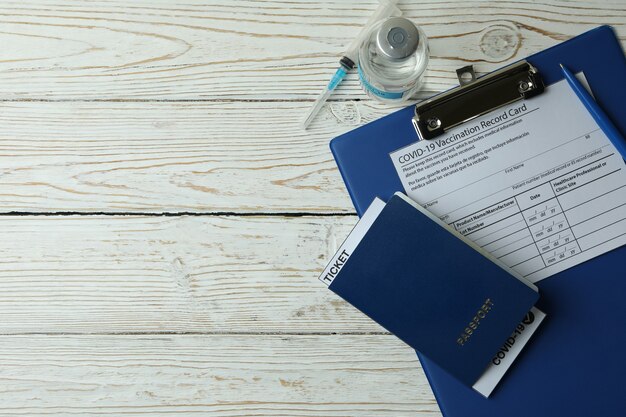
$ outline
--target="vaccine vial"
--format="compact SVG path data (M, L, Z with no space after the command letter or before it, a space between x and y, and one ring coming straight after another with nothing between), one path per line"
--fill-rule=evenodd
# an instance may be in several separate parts
M383 101L396 102L403 102L409 100L421 87L429 56L429 51L427 38L423 31L408 19L397 17L392 17L374 24L359 48L359 75L362 86L369 96Z

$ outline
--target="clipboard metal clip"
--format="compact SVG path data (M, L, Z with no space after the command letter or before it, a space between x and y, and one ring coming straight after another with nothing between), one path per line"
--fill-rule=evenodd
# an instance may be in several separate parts
M457 70L460 86L417 104L412 122L420 139L433 139L441 135L445 132L461 124L481 116L498 108L519 100L527 99L542 93L545 87L541 76L535 67L523 60L477 79L471 65Z

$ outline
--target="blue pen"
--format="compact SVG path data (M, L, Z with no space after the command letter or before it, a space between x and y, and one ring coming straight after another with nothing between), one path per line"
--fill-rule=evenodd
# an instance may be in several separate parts
M622 135L606 114L600 107L591 95L571 72L561 64L559 64L566 80L598 125L621 155L622 159L626 159L626 141Z

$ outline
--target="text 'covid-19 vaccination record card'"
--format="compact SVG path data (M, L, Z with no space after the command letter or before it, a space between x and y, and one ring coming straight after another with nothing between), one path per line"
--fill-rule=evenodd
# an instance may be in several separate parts
M459 126L432 140L423 140L394 151L390 155L407 195L530 281L535 282L606 252L626 244L626 167L623 160L564 80L548 87L542 95L506 106Z

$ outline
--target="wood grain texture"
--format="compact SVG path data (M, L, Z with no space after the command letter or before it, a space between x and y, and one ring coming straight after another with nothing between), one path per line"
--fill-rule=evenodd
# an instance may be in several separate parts
M299 212L350 213L354 212L328 146L329 138L392 110L382 105L370 103L334 103L314 122L314 130L304 133L298 127L299 116L307 111L308 103L230 102L209 103L151 102L120 103L66 102L12 102L3 104L0 119L0 211L39 212L71 211L92 212Z
M0 220L0 252L2 259L0 270L0 334L49 333L111 333L190 332L213 333L358 333L383 332L381 328L331 292L318 279L318 275L356 222L356 217L224 217L44 216L2 216Z
M298 0L294 2L185 2L98 2L38 1L25 3L9 2L0 3L0 14L6 27L0 34L5 59L0 62L1 99L18 101L4 102L0 114L0 212L119 212L354 213L353 209L328 148L330 138L395 110L363 98L353 78L307 132L300 131L298 123L310 106L309 101L331 73L335 54L321 51L336 48L376 6L371 2L323 2ZM439 90L452 85L454 68L473 61L479 71L486 71L573 36L597 24L610 23L622 34L626 15L624 2L550 2L544 3L470 2L400 3L406 14L432 32L432 68L427 90ZM166 102L162 100L187 100L191 102Z
M316 277L356 221L353 210L327 146L330 138L394 110L368 100L352 73L307 133L296 125L333 71L339 55L375 9L377 1L294 0L290 1L114 0L13 0L0 2L0 318L0 416L265 416L439 416L439 410L413 351L327 290ZM456 84L455 69L472 62L481 74L605 23L613 25L626 42L626 3L622 0L516 2L400 0L405 15L423 26L431 41L431 61L421 98ZM173 216L140 216L143 212ZM82 215L50 215L58 211Z
M168 0L110 1L37 0L26 2L13 0L0 3L2 58L0 65L1 99L193 99L310 100L316 96L336 67L338 57L375 9L377 1L332 1L296 0L288 2L267 1L189 0L182 3ZM489 71L602 24L613 24L623 37L626 32L626 9L623 0L515 2L469 1L416 2L407 0L399 3L405 15L423 27L431 40L431 58L424 95L456 85L454 70L470 62L476 63L479 72ZM353 74L339 90L336 99L365 98Z
M3 336L0 346L0 416L47 416L51 415L110 416L134 415L156 417L173 416L261 417L292 416L416 416L439 416L438 409L413 350L401 345L391 336L214 336L210 338L195 336Z

